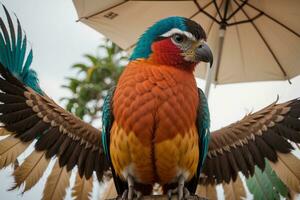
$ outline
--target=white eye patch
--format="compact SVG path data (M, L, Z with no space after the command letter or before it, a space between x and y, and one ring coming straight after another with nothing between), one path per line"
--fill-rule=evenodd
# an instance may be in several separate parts
M169 31L161 35L163 37L169 37L175 34L180 34L184 35L188 38L194 41L196 41L196 38L190 33L186 31L183 31L179 29L175 28L174 28Z

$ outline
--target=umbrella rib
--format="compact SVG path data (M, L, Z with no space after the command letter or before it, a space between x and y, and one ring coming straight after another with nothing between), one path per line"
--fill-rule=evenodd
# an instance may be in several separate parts
M246 66L245 61L244 54L242 46L242 42L240 33L239 28L239 26L235 26L237 33L237 37L241 53L241 55L243 66L243 70L245 75L247 74L246 71ZM234 15L233 18L235 22L237 21Z
M214 21L213 20L209 26L208 30L207 31L207 35L209 35L213 25ZM220 7L221 7L224 1L225 0L222 0L221 5L220 3ZM217 13L215 13L215 18L217 15Z
M250 21L250 22L261 38L269 51L273 57L283 74L285 79L287 79L290 84L291 82L286 72L283 67L279 61L279 60L273 51L263 35L262 34L256 25L253 21ZM241 8L242 11L249 20L250 20L250 17L249 16L243 8ZM236 0L233 1L238 5L239 5Z
M229 6L229 0L226 0L224 11L224 15L222 19L221 17L223 24L225 22L226 24L226 20Z
M228 23L227 26L231 26L245 23L248 23L255 20L260 17L263 16L263 13L260 12L260 13L253 17L253 18L245 20L237 21L233 23Z
M216 0L213 0L213 3L219 16L222 21L223 19L223 18L220 11L216 2ZM227 0L227 1L228 1L229 0Z
M213 20L219 24L220 24L220 21L219 21L214 17L203 9L199 4L197 1L198 0L193 0L193 1L199 10L199 11L204 13L205 15Z
M223 46L225 37L226 24L227 26L226 22L224 22L226 18L228 8L229 4L229 0L226 0L225 6L226 7L228 7L224 9L226 10L224 14L224 18L222 19L222 23L224 23L220 25L220 29L224 30L224 36L219 38L219 49L217 61L215 72L214 79L216 85L218 81L218 79L220 67L221 58L223 53L222 54L223 50ZM223 3L225 0L222 0L221 5L220 3L220 8L222 7ZM212 23L211 26L212 28ZM216 14L217 16L217 13Z
M231 13L231 15L226 18L226 21L230 20L243 6L244 8L244 6L248 1L249 0L244 0L246 1L242 1L244 2L239 6L238 7L235 11Z
M286 29L287 30L299 37L300 37L300 34L295 31L281 22L276 19L263 11L260 9L254 6L248 2L246 2L246 6L247 5L252 8L259 12L263 13L263 15L275 22ZM243 2L245 1L241 0L239 0Z
M215 83L217 83L219 71L219 64L215 67L217 67L214 79ZM207 32L208 32L207 35L209 35L213 25L214 21L212 21ZM222 7L224 0L222 0L220 5L220 9ZM218 59L220 59L222 52L222 50L219 50L221 51L219 56L218 54ZM216 12L215 15L215 17L219 14ZM217 62L219 62L218 60Z
M191 19L193 18L200 13L202 12L199 10L191 16L188 18ZM211 1L204 6L203 7L202 9L205 9L206 8L213 3L214 0Z
M199 10L196 12L187 19L192 19L193 18L200 13L202 12ZM209 5L213 3L213 1L212 1L208 3L202 8L204 9L209 6Z

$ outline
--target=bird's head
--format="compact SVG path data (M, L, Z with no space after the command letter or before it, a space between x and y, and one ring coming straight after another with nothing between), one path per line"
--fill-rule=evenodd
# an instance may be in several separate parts
M206 36L205 32L201 26L192 20L182 17L175 16L166 18L159 21L149 28L140 38L129 60L146 59L158 64L169 65L189 69L193 69L200 61L213 63L213 56L211 51L206 42Z

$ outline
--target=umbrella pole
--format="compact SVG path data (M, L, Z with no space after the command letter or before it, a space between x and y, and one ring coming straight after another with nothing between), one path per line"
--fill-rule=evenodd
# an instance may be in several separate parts
M222 26L221 24L219 31L219 39L217 53L216 62L217 63L210 68L208 64L207 66L208 70L207 69L206 77L205 94L208 100L211 85L213 81L217 84L217 77L216 77L218 73L220 65L221 58L223 46L225 34L226 26Z

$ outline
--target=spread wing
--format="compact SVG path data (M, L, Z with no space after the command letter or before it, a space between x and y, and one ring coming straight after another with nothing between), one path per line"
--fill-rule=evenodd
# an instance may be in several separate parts
M200 182L203 185L223 183L228 189L234 190L234 184L240 182L238 173L241 172L246 178L250 178L255 174L254 178L262 179L265 174L272 180L276 175L292 192L300 193L300 160L290 152L295 148L291 145L300 143L300 98L279 104L274 103L255 113L247 115L243 119L239 121L212 133L205 165L201 175ZM268 186L272 183L264 183ZM247 187L251 187L250 183Z
M12 189L17 188L24 184L24 192L28 190L36 184L43 174L52 158L57 160L48 178L45 186L43 199L63 199L67 188L69 184L69 179L72 169L77 166L79 175L76 179L73 196L78 196L81 190L88 194L91 192L91 184L93 172L96 172L97 177L101 181L103 177L103 173L109 168L103 150L100 131L79 119L59 106L42 91L38 85L38 81L35 72L29 68L32 58L32 50L26 55L26 37L22 36L22 30L18 20L17 29L15 33L13 22L4 6L9 26L9 32L0 17L0 25L1 29L0 38L0 47L1 51L0 60L0 103L0 122L2 123L0 134L6 137L0 141L0 169L12 164L17 163L17 158L21 154L32 144L34 144L34 150L25 160L20 166L16 165L13 174L15 180L15 184Z

